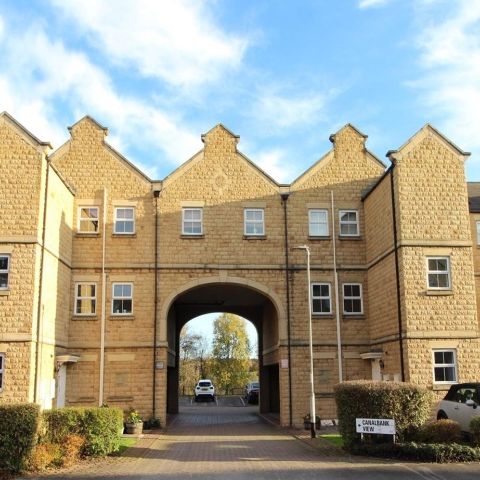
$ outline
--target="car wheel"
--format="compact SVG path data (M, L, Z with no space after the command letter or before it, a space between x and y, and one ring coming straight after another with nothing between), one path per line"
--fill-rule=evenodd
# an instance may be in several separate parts
M446 413L444 411L440 410L437 414L437 420L444 420L448 419L448 417Z

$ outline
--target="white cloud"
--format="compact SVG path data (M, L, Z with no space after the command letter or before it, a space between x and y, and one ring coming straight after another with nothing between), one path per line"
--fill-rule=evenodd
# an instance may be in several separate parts
M190 87L217 80L227 73L231 73L240 67L245 51L249 44L248 36L240 36L225 32L217 25L208 8L211 2L206 0L186 0L164 1L138 0L118 0L114 2L103 0L51 0L52 4L66 16L71 18L86 33L91 45L97 48L112 60L125 67L133 67L144 76L157 77L175 86Z
M480 1L458 0L450 5L451 9L443 19L435 20L436 11L427 9L424 13L430 19L429 26L423 29L416 40L421 54L420 60L423 73L412 85L421 90L423 102L439 120L435 122L439 128L449 135L458 146L480 153L480 38L478 34L480 27Z
M290 183L297 173L293 167L294 164L291 160L291 156L288 151L279 148L267 150L257 149L245 142L243 145L246 151L251 151L252 153L247 156L266 173L275 180L280 183Z
M362 9L366 8L377 7L382 6L392 1L393 0L360 0L358 4L358 7Z
M73 122L85 115L89 114L110 128L116 136L109 140L115 148L120 148L117 139L121 138L123 143L120 147L127 148L140 143L156 152L150 159L158 164L162 161L177 164L185 160L201 147L199 135L191 133L179 117L162 111L149 104L147 97L143 100L120 95L115 89L110 78L103 70L91 63L84 54L68 50L62 42L50 40L47 32L37 25L22 33L7 32L6 39L0 47L3 63L0 75L0 104L36 135L42 139L52 141L56 147L67 138L65 119L59 119L59 112L74 112ZM149 174L156 174L157 170L150 166Z

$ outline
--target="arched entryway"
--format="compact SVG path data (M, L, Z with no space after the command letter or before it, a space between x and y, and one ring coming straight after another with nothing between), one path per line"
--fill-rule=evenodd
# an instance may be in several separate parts
M260 413L280 413L280 406L279 340L282 336L283 324L284 319L279 301L275 294L263 286L254 282L229 278L225 280L217 278L193 282L176 292L171 298L165 311L168 346L167 395L167 413L178 413L179 355L179 335L182 328L187 322L196 317L207 313L220 312L232 313L242 316L254 324L258 333L258 353L260 390Z

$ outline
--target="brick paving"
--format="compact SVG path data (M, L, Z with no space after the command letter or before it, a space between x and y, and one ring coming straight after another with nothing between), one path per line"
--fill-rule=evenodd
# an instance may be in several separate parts
M148 480L158 479L171 480L189 479L254 480L312 479L323 480L349 479L354 480L412 479L441 480L461 476L462 480L479 479L480 466L424 466L413 464L401 464L349 456L340 449L321 439L310 440L306 431L282 429L267 422L258 416L256 407L219 407L214 404L208 407L201 405L183 407L180 415L173 417L167 429L147 434L140 438L137 444L126 451L123 456L88 462L53 475L44 475L38 478L121 480L125 479Z

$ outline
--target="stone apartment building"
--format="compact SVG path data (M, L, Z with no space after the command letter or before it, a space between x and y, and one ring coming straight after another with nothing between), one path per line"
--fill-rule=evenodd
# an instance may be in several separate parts
M205 147L162 181L152 181L106 142L107 129L88 116L70 127L70 139L54 152L7 113L0 114L1 211L0 216L0 402L34 401L44 406L108 405L138 408L145 418L153 416L165 423L167 413L178 411L178 350L180 329L195 316L211 312L232 312L249 319L257 328L262 412L278 412L282 425L299 424L309 408L308 295L311 291L314 370L317 410L323 418L334 418L333 386L340 380L361 379L416 382L441 392L455 382L479 380L480 352L477 294L480 271L480 185L465 183L464 162L468 155L428 124L397 150L388 152L389 169L365 148L366 136L349 124L330 137L333 148L291 184L280 185L236 149L240 138L220 124L201 137ZM306 251L294 247L307 244L311 253L311 287L307 285Z

